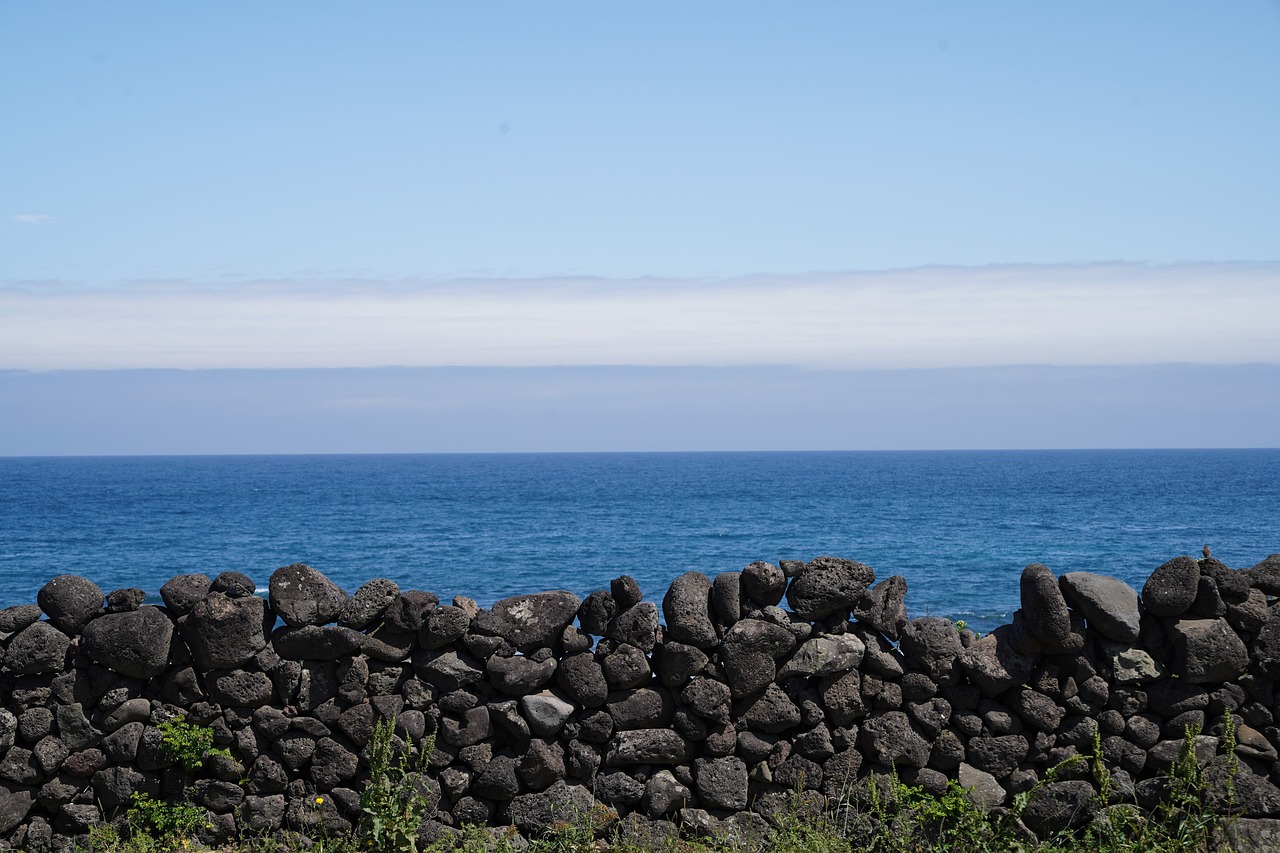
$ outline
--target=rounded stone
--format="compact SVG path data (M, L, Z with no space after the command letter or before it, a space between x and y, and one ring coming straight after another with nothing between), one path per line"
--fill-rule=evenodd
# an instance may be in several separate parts
M709 612L711 580L702 572L690 571L675 578L663 600L662 610L666 621L668 634L671 639L705 649L715 646L718 640Z
M92 659L125 676L141 679L149 679L161 674L167 668L174 631L174 625L165 613L152 605L130 611L106 614L90 622L83 631L82 647Z
M335 621L348 602L348 595L320 572L306 564L296 563L278 569L272 573L269 582L269 599L272 610L290 627L314 626L325 625Z
M41 588L37 595L37 602L54 626L69 636L75 636L81 632L86 624L103 611L105 597L101 588L91 580L77 575L62 575L52 579Z
M1144 585L1142 592L1142 603L1147 610L1157 616L1177 616L1187 611L1196 600L1201 569L1195 560L1187 556L1178 556L1156 568Z
M167 609L174 618L188 615L199 600L211 591L212 580L205 575L196 573L176 576L160 587L160 595Z
M802 619L816 620L853 607L860 600L870 584L875 581L875 572L870 567L852 560L825 556L816 558L805 566L803 570L791 583L786 593L786 599L792 611Z

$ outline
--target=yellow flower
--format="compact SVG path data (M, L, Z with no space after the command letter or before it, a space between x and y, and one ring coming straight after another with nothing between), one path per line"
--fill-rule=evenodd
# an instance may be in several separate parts
M318 804L323 804L324 800L323 797L316 797L315 799L315 803Z

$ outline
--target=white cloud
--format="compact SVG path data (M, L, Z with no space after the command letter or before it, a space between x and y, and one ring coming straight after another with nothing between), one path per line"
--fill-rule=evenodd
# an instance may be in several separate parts
M763 276L730 280L484 279L444 282L396 281L276 281L220 286L154 281L104 290L0 287L0 368L49 369L71 368L354 367L393 365L708 365L777 364L846 368L952 367L1021 364L1280 363L1280 337L1273 328L1280 311L1280 263L1251 264L937 267L877 272Z
M57 221L55 217L45 214L17 214L10 217L13 221L28 224L49 224Z

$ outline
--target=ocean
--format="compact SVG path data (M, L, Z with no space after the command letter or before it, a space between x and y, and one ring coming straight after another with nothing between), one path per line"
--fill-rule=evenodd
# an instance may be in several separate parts
M1153 569L1174 555L1199 553L1203 545L1232 567L1248 567L1280 549L1280 449L1254 450L632 453L0 458L0 607L34 602L39 587L59 573L84 574L104 588L141 587L156 601L158 586L176 573L239 570L265 587L272 570L295 561L311 564L350 592L374 576L450 597L464 594L485 605L508 595L562 588L584 595L623 573L637 578L647 598L660 601L671 580L684 571L737 571L754 560L808 559L825 554L854 558L875 568L878 580L898 573L907 579L909 612L964 620L984 632L1007 621L1019 603L1018 577L1027 563L1042 562L1058 573L1083 570L1113 575L1139 588Z

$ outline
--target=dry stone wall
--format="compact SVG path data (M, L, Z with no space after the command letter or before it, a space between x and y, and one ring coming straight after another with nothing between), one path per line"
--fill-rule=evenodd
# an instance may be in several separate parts
M1280 554L1246 570L1180 556L1156 568L1140 593L1114 578L1029 565L1021 576L1021 608L1010 623L981 638L943 618L907 618L905 581L845 558L753 563L740 572L681 574L656 604L626 575L582 600L563 590L499 600L490 610L376 578L349 594L310 567L296 563L273 572L265 600L243 573L176 576L159 590L164 606L147 606L141 589L104 591L82 576L57 576L39 592L37 604L0 609L0 840L30 851L67 849L96 823L120 818L135 791L170 799L186 797L209 810L204 840L218 844L245 834L346 832L354 828L375 722L391 719L409 749L431 749L427 786L436 807L421 826L423 838L437 838L464 824L512 825L531 833L567 811L606 807L636 830L654 831L672 818L703 831L759 832L795 790L817 807L849 792L870 774L896 772L903 781L939 793L956 778L991 808L1036 788L1024 819L1041 834L1090 819L1097 785L1083 762L1049 778L1048 769L1100 745L1117 801L1154 803L1191 726L1213 790L1224 790L1231 765L1236 806L1250 820L1280 818L1280 720L1275 681L1280 678ZM160 725L179 716L212 729L220 754L194 774L177 765L163 746ZM1234 724L1236 761L1220 754L1227 714Z

